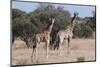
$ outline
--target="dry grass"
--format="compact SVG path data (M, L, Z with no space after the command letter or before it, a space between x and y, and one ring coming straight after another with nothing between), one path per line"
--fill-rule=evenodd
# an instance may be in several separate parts
M32 49L24 48L26 49L22 48L17 50L12 49L12 64L16 64L18 65L22 64L20 65L31 64L36 64L51 63L55 63L66 62L70 62L85 61L91 61L95 60L95 40L93 39L72 39L72 41L70 47L70 52L71 53L67 54L67 45L63 45L61 51L61 56L59 55L57 55L57 50L53 51L55 50L50 50L49 53L49 57L50 58L46 59L46 51L43 46L44 46L44 43L41 43L41 45L39 47L37 58L37 60L33 55L33 60L31 57Z

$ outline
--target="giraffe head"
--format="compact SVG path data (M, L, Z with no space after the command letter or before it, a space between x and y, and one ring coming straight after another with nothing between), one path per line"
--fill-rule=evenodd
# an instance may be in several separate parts
M52 24L54 24L55 20L55 18L52 18Z
M54 24L55 20L55 17L51 17L50 16L49 21L51 21L51 24Z
M78 13L76 12L74 12L74 17L78 17Z
M74 27L77 23L76 17L77 18L78 17L78 13L76 11L73 15L71 22L71 26Z
M55 13L51 15L51 20L53 25L55 22L55 21L57 14L55 14Z

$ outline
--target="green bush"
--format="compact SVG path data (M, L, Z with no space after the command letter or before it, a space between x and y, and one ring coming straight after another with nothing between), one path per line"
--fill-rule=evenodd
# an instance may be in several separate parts
M85 24L79 24L75 26L73 33L74 33L74 37L85 38L91 37L93 32L93 31L90 26L89 26Z
M80 62L85 61L85 57L79 57L78 59L77 57L77 62Z

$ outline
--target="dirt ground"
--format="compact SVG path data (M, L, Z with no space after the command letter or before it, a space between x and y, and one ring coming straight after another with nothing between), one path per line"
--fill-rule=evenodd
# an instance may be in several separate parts
M42 42L41 45L39 48L37 58L37 60L34 55L32 60L32 57L31 59L32 50L31 48L27 49L29 48L24 48L16 49L12 48L12 65L19 65L34 64L39 64L50 63L54 63L69 62L76 62L81 60L84 61L94 61L95 59L95 39L72 39L70 46L70 51L68 54L67 45L62 45L61 51L61 55L59 55L57 54L57 50L50 50L49 53L49 57L50 58L46 59L46 48L45 50Z

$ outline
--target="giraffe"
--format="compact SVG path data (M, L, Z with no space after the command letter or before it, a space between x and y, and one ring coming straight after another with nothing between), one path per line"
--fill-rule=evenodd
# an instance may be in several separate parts
M53 17L48 19L52 21L50 25L49 25L47 30L42 32L43 33L37 33L35 37L35 45L33 45L32 58L33 56L34 51L35 53L35 57L37 57L38 51L37 52L38 48L38 47L40 43L42 40L40 39L45 39L44 42L45 42L46 50L46 58L48 59L49 46L50 38L50 34L52 30L53 26L55 22L55 18Z
M78 13L74 13L74 17L73 15L70 25L67 26L64 30L60 30L57 34L59 36L60 40L59 45L59 49L58 54L60 54L61 50L61 46L63 43L64 42L68 41L66 42L68 42L68 47L67 45L68 49L68 54L69 52L70 42L73 36L73 30L75 26L76 22L76 19L78 15Z

